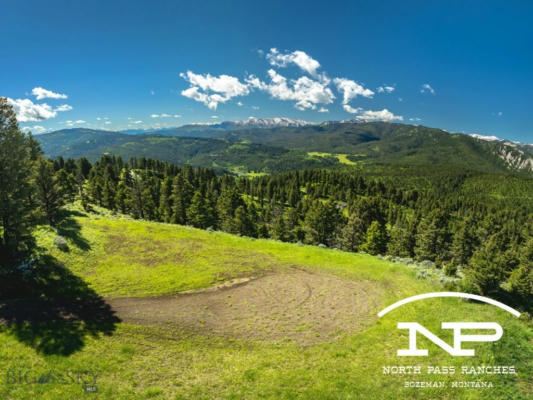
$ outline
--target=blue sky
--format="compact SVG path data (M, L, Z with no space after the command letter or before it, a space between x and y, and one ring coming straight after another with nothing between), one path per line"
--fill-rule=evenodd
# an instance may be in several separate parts
M87 1L9 1L3 5L0 32L3 38L0 66L0 95L8 98L17 108L21 126L36 133L75 126L110 129L118 129L175 126L193 122L206 122L280 116L315 121L348 119L369 120L379 119L437 127L456 132L479 133L533 143L533 31L529 26L533 5L525 1L333 1L321 2L299 1Z

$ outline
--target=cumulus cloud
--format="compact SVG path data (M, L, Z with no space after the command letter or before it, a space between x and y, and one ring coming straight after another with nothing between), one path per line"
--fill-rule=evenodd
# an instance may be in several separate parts
M356 120L361 121L367 122L374 121L383 121L387 122L394 121L403 121L403 116L395 115L387 109L382 110L373 111L371 110L361 110L355 118Z
M426 83L421 86L420 93L429 93L433 95L435 94L435 90L429 85L431 84Z
M392 93L395 89L395 87L393 86L388 85L378 86L377 91L379 93Z
M320 113L328 113L329 111L328 109L324 107L320 107L318 111Z
M239 106L243 106L243 103L239 101L238 103L237 101L237 105Z
M56 93L54 92L41 87L36 87L32 89L32 95L36 96L36 99L39 100L47 98L56 99L66 99L69 97L65 94Z
M356 114L362 111L363 109L359 107L355 108L347 104L344 104L343 107L343 109L349 113Z
M18 122L30 122L46 120L52 118L54 118L57 114L57 110L55 110L50 106L46 103L38 104L33 103L30 99L15 99L7 98L7 102L12 106L16 114Z
M182 95L204 104L211 109L215 111L219 103L224 103L234 97L248 95L250 91L247 85L240 82L238 78L227 75L213 76L209 74L196 74L191 71L187 71L187 73L180 73L181 77L190 83L191 87L181 92Z
M35 126L31 126L23 127L21 130L25 132L29 132L30 131L35 134L41 134L45 132L46 130L47 129L42 126L38 125L33 125Z
M304 71L315 77L317 76L317 69L320 68L320 63L302 51L297 50L289 53L282 54L275 48L271 48L269 52L266 57L272 66L281 67L285 67L290 64L294 64Z
M421 119L417 117L412 117L408 119L410 120L408 121L416 122L421 121Z
M369 98L373 98L374 93L371 89L365 88L361 85L354 81L344 78L334 78L333 81L337 87L337 88L343 95L343 104L345 105L358 96Z
M299 110L316 109L317 104L328 104L332 103L335 97L331 90L325 83L303 76L297 79L288 81L285 77L281 75L271 68L268 72L270 79L270 83L266 83L251 75L246 81L250 86L268 92L274 99L295 101L295 107Z
M134 121L133 124L141 124L144 122L141 120L136 120L138 121Z
M105 121L104 123L105 125L109 125L113 122L109 121Z
M37 104L32 102L30 99L15 99L7 98L7 102L12 106L19 122L32 122L41 121L56 117L58 112L68 111L72 110L72 107L66 104L53 108L46 103Z
M176 114L175 113L173 117L176 118L181 118L182 116L183 115Z

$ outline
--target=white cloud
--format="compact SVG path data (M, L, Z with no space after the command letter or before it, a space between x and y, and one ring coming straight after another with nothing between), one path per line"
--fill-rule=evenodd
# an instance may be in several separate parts
M259 110L261 108L258 106L251 106L251 108L255 110Z
M63 104L55 108L55 112L56 111L60 112L69 111L73 109L73 107L67 104Z
M282 54L275 48L271 48L269 52L266 56L272 66L285 67L291 63L297 65L299 68L313 76L317 77L317 69L320 68L320 63L308 55L304 52L299 50L289 53Z
M105 125L109 125L113 123L110 121L105 121L104 123Z
M138 120L133 122L135 124L141 124L144 122L142 120Z
M249 91L248 85L241 83L238 78L227 75L221 75L217 77L207 74L203 75L187 71L187 73L180 73L181 77L190 83L191 87L181 92L182 95L204 104L211 109L215 111L219 103L224 103L234 97L248 95Z
M388 85L378 86L377 91L379 93L384 93L384 92L388 93L392 93L395 89L395 87L393 86Z
M356 114L355 119L359 121L369 122L374 121L403 121L403 117L398 115L394 115L393 113L386 109L374 111L370 110L365 110L359 107L354 108L347 104L343 105L344 110L352 114Z
M320 107L318 111L320 113L328 113L329 111L328 109L324 107Z
M370 98L372 98L374 94L372 90L365 88L361 85L352 80L344 78L335 78L333 81L337 87L337 88L343 95L343 104L347 104L353 99L359 96Z
M435 90L429 85L431 84L426 83L424 84L423 84L420 90L420 93L431 93L433 95L435 94Z
M18 122L30 122L46 120L57 116L57 110L52 109L52 107L45 103L37 104L33 103L30 99L15 99L7 98L7 102L12 106L16 114Z
M36 87L32 89L32 95L36 96L36 99L39 100L47 98L56 99L66 99L69 97L65 94L55 93L55 92L45 89L41 87Z
M159 118L159 114L151 114L151 118Z
M397 120L398 121L404 121L402 116L395 115L391 112L386 109L374 111L370 110L363 110L354 118L357 120L366 122L375 121L384 121L388 122Z
M209 118L213 119L217 119L220 118L216 115L213 115Z
M65 104L55 108L55 109L46 103L37 104L32 102L30 99L15 99L7 98L7 102L12 106L19 122L28 122L41 121L56 117L58 112L69 111L73 109L70 105Z
M300 110L315 109L317 104L331 104L335 98L330 88L327 87L327 83L320 82L303 76L295 80L291 80L289 85L286 78L272 69L268 71L271 81L268 85L252 75L245 81L251 86L267 92L275 99L284 100L291 100L296 102L295 107Z
M410 120L408 121L415 122L421 121L421 119L417 117L413 117L408 119Z
M35 125L31 127L28 126L21 129L22 131L27 132L32 131L32 133L39 134L44 133L46 130L47 129L42 126L38 125Z
M83 120L79 119L81 120L71 121L73 120L68 120L64 122L67 126L71 127L77 124L84 124L88 123L84 120Z
M176 114L175 113L173 117L176 118L181 118L182 116L183 115Z
M355 108L347 104L344 104L343 107L343 109L349 113L356 114L362 111L363 109L359 107Z
M237 101L237 105L239 106L243 106L243 103L239 101L238 103Z

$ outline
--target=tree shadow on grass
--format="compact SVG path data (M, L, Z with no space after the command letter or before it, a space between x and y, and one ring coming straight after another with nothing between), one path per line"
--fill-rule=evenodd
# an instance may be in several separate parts
M77 216L83 216L85 215L77 211L64 211L61 220L57 226L57 231L58 235L62 236L70 240L71 244L72 243L80 249L86 251L91 249L90 243L80 234L81 229L81 225L72 217Z
M112 335L120 321L110 306L80 278L74 275L49 254L41 257L28 268L0 277L0 331L9 333L25 344L34 348L37 352L48 355L52 354L67 356L83 348L87 336L98 337L102 335Z

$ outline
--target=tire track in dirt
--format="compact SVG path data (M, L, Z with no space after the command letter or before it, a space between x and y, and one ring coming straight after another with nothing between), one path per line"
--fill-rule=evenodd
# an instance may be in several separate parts
M335 340L341 334L360 331L377 318L375 314L380 305L380 299L383 292L379 285L371 282L346 280L333 275L293 269L286 272L265 275L259 278L242 279L214 288L183 294L150 298L116 298L107 300L120 318L125 322L141 325L175 327L176 333L185 331L208 336L218 336L239 339L275 342L289 341L304 345Z

